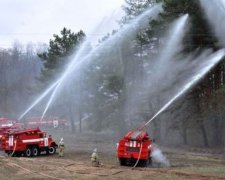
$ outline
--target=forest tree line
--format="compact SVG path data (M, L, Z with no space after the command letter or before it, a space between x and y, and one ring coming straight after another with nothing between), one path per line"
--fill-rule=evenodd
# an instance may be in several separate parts
M163 43L162 34L164 34L172 22L183 15L189 14L191 26L188 29L183 41L183 54L192 53L210 48L214 51L222 48L217 39L204 13L199 1L193 0L126 0L123 9L125 14L119 22L121 28L143 12L148 8L158 3L163 2L163 10L159 15L157 19L149 19L148 27L137 32L133 38L120 42L118 46L110 47L104 52L93 56L93 62L84 67L77 77L71 78L71 82L64 89L58 99L51 107L49 114L57 115L70 120L72 131L82 131L91 130L96 132L100 131L111 130L115 131L122 135L128 130L138 128L142 124L148 120L164 105L160 98L157 98L160 94L155 93L154 98L142 93L142 89L150 89L152 85L146 85L149 78L149 71L151 63L156 55L160 53L159 48ZM147 129L152 137L164 144L177 144L203 146L223 146L225 142L224 135L225 122L223 118L225 114L224 107L224 93L225 73L224 60L212 70L193 88L176 102L153 122ZM59 35L54 35L50 41L47 49L39 53L27 50L22 52L15 47L9 50L2 49L0 52L1 74L0 78L1 84L1 115L6 116L9 114L21 112L21 104L18 108L17 103L28 104L22 100L28 97L32 98L36 91L37 94L51 83L63 72L73 52L77 50L81 44L86 38L85 32L81 31L74 33L70 29L63 28ZM119 32L119 30L114 30L99 41L100 45ZM95 48L91 44L86 51L88 53ZM40 109L37 110L36 114L40 113Z

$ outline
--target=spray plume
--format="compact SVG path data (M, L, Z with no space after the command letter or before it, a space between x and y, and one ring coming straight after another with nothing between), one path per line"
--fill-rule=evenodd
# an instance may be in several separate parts
M43 92L41 96L34 101L24 113L22 113L18 119L19 120L20 120L34 107L45 97L52 91L55 86L57 86L57 85L59 81L57 81L49 87L45 92Z
M179 48L183 46L176 46L180 44L181 44L181 40L183 39L185 33L184 28L187 22L189 15L187 14L182 16L181 16L174 24L170 31L168 35L167 42L164 47L162 52L160 54L159 60L160 62L168 60L171 60L181 49Z
M59 80L58 80L51 86L23 113L19 118L20 121L35 105L36 105L47 95L54 89L54 90L48 102L42 115L42 120L55 96L56 93L61 85L71 72L72 72L76 69L81 66L82 63L89 59L90 60L92 55L101 50L108 44L111 43L117 39L120 39L122 35L124 35L128 33L133 27L137 27L138 24L139 26L140 21L147 16L149 16L153 17L159 13L162 9L162 4L159 4L152 7L148 10L143 13L132 21L131 22L130 24L125 25L123 29L110 38L104 42L99 46L93 50L86 56L82 58L81 55L83 51L83 50L86 46L86 43L84 43L81 47L81 52L79 49L75 57L70 64L67 69ZM81 60L77 62L77 58L78 60L80 58Z
M204 76L218 63L219 63L222 58L223 58L225 54L225 50L223 49L212 54L207 58L205 59L206 63L205 62L205 67L200 70L196 75L192 77L189 81L176 95L161 108L149 121L145 123L145 125L141 128L143 128L149 124L152 121L160 114L164 111L178 98L186 92L195 84Z
M163 50L161 50L158 58L157 58L155 70L154 75L152 80L151 78L149 82L158 84L159 81L164 81L162 80L166 78L165 77L166 75L167 77L171 70L172 69L167 67L171 67L171 63L175 58L176 55L180 52L181 52L183 46L182 45L182 40L185 34L187 28L186 28L188 20L189 15L187 14L186 14L177 19L174 23L172 23L171 27L170 27L165 39L166 39L166 43L160 48ZM176 72L178 68L174 68ZM173 67L177 65L175 64L173 64ZM157 79L157 82L154 81ZM160 72L159 70L160 68Z
M223 0L213 0L215 1L209 0L200 0L201 5L205 11L205 13L216 35L217 36L220 43L224 48L225 46L225 39L224 35L225 29L225 20L224 22L225 14L225 1Z
M148 15L150 16L154 16L154 15L159 13L160 10L161 12L161 4L159 5L157 5L151 8L142 14L137 18L132 21L131 23L124 27L124 29L114 36L113 36L108 40L104 43L103 43L97 48L96 48L89 54L83 58L81 56L77 56L72 62L73 64L72 65L74 66L68 66L71 67L69 73L67 73L68 69L63 76L60 80L59 84L58 85L53 88L55 88L48 102L42 115L41 120L43 119L46 113L54 98L58 90L58 89L70 73L72 71L79 69L83 62L87 62L89 58L90 61L91 55L95 54L98 51L105 47L106 44L112 43L112 41L114 41L120 36L126 33L128 32L126 31L130 31L131 27L136 27L138 22L140 23L141 20ZM77 62L76 64L77 60L78 57L83 59L78 63ZM74 62L76 63L74 64L73 62Z
M158 147L154 149L153 150L151 154L153 162L156 162L158 164L159 162L159 164L167 167L170 166L170 162L169 161L166 157L165 154L164 156L162 152Z
M155 104L157 103L153 103L153 99L156 98L155 94L163 93L163 89L173 89L167 86L171 85L175 78L176 80L179 73L179 75L185 70L183 69L187 67L184 61L176 61L176 55L183 50L182 42L183 38L187 29L188 22L189 18L189 14L185 14L174 21L172 23L168 29L164 38L163 38L165 43L160 47L160 52L154 61L151 56L146 58L152 60L148 62L150 66L144 69L146 75L146 82L148 83L143 84L143 76L134 77L137 79L133 79L134 83L130 89L127 94L128 97L126 103L126 108L128 119L130 119L131 109L134 116L141 116L137 113L138 111L142 112L141 108L149 106L145 104L145 100L141 100L142 98L145 99L152 95L155 98L152 98L151 103ZM141 88L141 94L139 93Z

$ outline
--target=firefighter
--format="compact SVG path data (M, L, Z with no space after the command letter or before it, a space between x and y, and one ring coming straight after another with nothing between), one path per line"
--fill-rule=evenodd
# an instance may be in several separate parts
M99 159L99 157L97 153L97 149L96 147L93 151L92 155L91 156L91 160L92 166L97 167L99 167L101 165Z
M62 157L64 156L64 152L65 146L63 140L63 139L62 137L58 145L59 149L59 156Z

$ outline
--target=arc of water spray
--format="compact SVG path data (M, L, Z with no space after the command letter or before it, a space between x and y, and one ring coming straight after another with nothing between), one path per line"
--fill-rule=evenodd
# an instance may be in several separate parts
M83 43L79 50L74 58L74 59L69 65L67 69L57 82L57 86L56 84L53 88L54 89L50 97L42 114L40 122L41 121L42 121L46 113L54 98L59 88L62 84L66 78L74 69L74 68L83 62L83 59L82 59L79 61L77 61L82 53L85 49L86 45L88 42L87 40L85 43Z
M190 15L186 14L180 17L172 23L172 25L167 33L166 39L168 40L164 43L164 44L157 60L157 64L155 69L162 69L164 70L164 74L160 71L156 71L154 75L158 77L158 80L152 79L152 81L156 83L161 80L165 78L164 77L168 71L163 67L167 67L170 66L170 62L173 61L174 57L180 52L181 52L183 46L182 45L182 39L184 38L187 28L186 28L189 17L189 16Z
M42 93L40 97L35 100L34 103L31 104L27 110L25 110L25 112L21 114L19 118L18 119L19 121L32 109L44 98L56 87L60 84L61 84L62 80L66 77L68 73L70 73L72 68L74 65L74 61L70 63L67 69L67 71L63 74L61 78L60 78L54 83L46 90ZM88 44L88 42L87 40L85 44L84 42L81 46L79 50L80 53L77 53L75 57L76 57L82 53L80 52L84 52L83 51L85 47L87 42Z
M182 40L185 34L185 27L188 21L189 16L190 15L186 14L180 17L175 21L174 22L167 33L166 39L168 39L164 45L163 49L162 50L159 55L157 62L159 62L159 64L156 69L160 69L164 67L165 66L169 66L169 63L182 48L181 43L182 45ZM160 71L155 72L159 74L156 75L160 78L158 79L163 79L165 75L165 73L168 73L168 71L166 71L163 73ZM158 81L154 83L156 83L159 81L157 80Z
M55 86L51 88L51 90L54 89L50 97L42 114L40 122L41 121L42 121L46 113L54 98L59 88L62 84L63 83L65 78L73 71L74 71L75 67L76 67L80 64L92 54L92 51L87 55L79 61L76 61L80 58L80 54L81 56L83 50L84 50L86 46L89 42L87 39L84 43L80 45L82 46L78 49L78 51L75 56L73 61L71 61L71 62L68 66L68 67L61 77L60 77ZM102 23L101 21L100 25ZM30 110L29 108L28 112ZM25 114L21 115L24 116L24 115Z
M52 88L55 88L46 106L42 115L41 120L43 119L46 113L54 98L56 93L57 93L58 89L64 81L69 74L76 69L93 54L100 49L105 47L106 44L111 42L117 38L122 34L123 34L133 26L137 24L137 22L138 22L146 16L152 13L154 16L154 12L157 12L157 14L162 10L161 8L162 4L158 4L150 8L150 9L139 16L133 21L129 25L125 26L123 30L115 35L111 37L103 43L98 47L91 51L88 55L83 58L77 63L76 59L80 58L80 52L79 55L76 56L72 62L72 65L69 66L70 70L66 70L66 71L63 75L58 82L58 84Z
M182 16L176 21L176 22L174 26L169 33L170 34L168 39L168 43L166 43L166 45L163 49L163 50L160 55L159 60L160 62L164 60L169 60L173 58L180 50L180 48L178 47L174 48L174 45L176 45L180 44L182 39L183 39L185 33L184 28L186 24L189 17L189 16L190 15L186 14ZM172 35L171 33L172 31Z
M225 1L223 0L213 0L215 1L209 0L200 0L200 3L205 12L205 14L207 17L218 40L223 47L225 47L225 37L224 39L225 24L224 20L225 16Z
M58 84L61 84L66 77L71 73L74 66L77 61L72 61L68 66L67 70L65 72L62 76L61 78L60 78L54 83L46 90L41 94L39 98L34 101L29 107L29 108L26 109L24 113L22 113L18 119L19 120L20 120L35 106L44 98L55 88L61 86ZM78 60L80 56L82 51L84 50L86 46L89 42L87 39L80 47L77 52L74 59L77 60ZM47 108L49 107L53 99L54 95L55 93L56 95L57 90L54 90L54 91L51 96L48 103L47 104L45 109ZM47 111L48 110L44 110L44 115ZM94 52L92 52L88 54L90 55ZM87 59L87 56L84 58L82 59ZM80 63L79 60L78 63Z
M58 89L61 85L61 82L59 82L55 87L55 88L52 94L51 95L49 100L43 113L41 117L40 121L42 121L47 111L53 100L55 95L56 95Z
M160 114L164 111L178 98L182 95L188 90L195 84L204 76L206 75L206 73L210 71L225 55L225 49L224 49L217 51L218 52L212 54L206 61L209 61L207 66L200 71L200 72L190 79L190 80L175 96L160 109L149 121L145 123L145 125L140 129L143 129L145 127L152 121Z
M60 80L57 81L48 88L38 99L37 98L35 102L34 100L34 104L33 102L28 109L22 114L21 115L18 119L19 120L21 120L31 109L35 106L47 95L52 91L55 86L57 86L57 85L59 81Z

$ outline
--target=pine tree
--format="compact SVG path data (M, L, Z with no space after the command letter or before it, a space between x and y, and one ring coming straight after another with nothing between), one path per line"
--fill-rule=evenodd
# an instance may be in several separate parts
M47 51L37 55L42 59L44 67L42 70L42 74L41 79L43 81L47 81L52 78L61 71L62 67L67 63L68 63L68 56L75 51L75 49L79 47L80 43L84 40L85 36L85 34L82 30L76 33L74 33L69 29L63 28L59 35L54 34L53 36L54 38L50 40L49 45L49 47Z
M139 15L148 8L155 4L158 1L156 0L125 0L125 5L122 6L123 9L125 13L125 17L124 15L120 21L121 26L122 25L127 23L134 18Z

